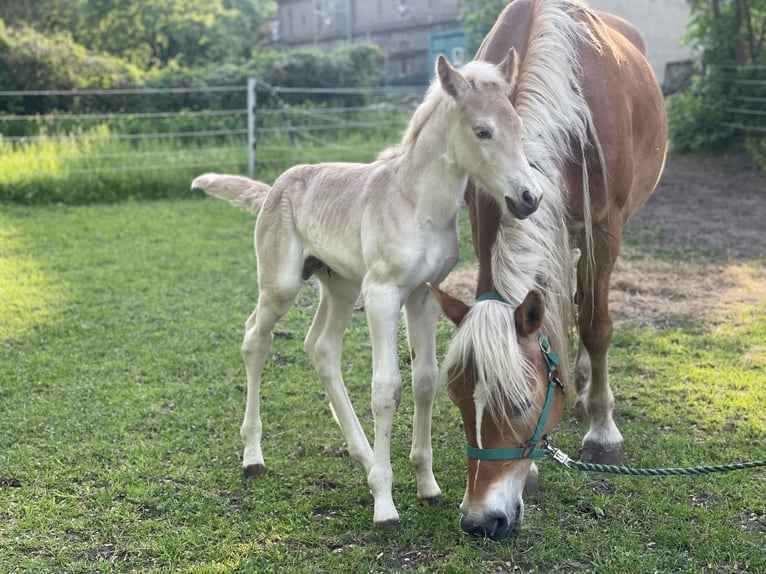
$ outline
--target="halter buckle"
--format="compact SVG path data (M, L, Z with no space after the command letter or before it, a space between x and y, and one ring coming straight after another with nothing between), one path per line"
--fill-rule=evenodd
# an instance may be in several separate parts
M559 449L553 447L549 439L545 436L543 443L543 447L546 452L556 461L568 468L572 460L568 455Z

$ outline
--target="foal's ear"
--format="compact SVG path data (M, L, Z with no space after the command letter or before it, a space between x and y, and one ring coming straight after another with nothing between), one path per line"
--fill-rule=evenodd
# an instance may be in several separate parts
M439 79L442 88L450 95L454 98L458 98L461 93L465 92L469 88L468 83L460 72L451 65L443 54L440 54L436 61L436 75Z
M460 326L465 317L471 309L471 306L443 291L439 288L430 283L426 283L428 287L437 298L446 317L452 321L456 326Z
M519 72L519 58L517 53L513 47L512 47L502 62L498 66L499 71L501 72L508 83L510 87L510 93L514 95Z
M539 330L542 325L544 314L544 303L542 295L538 290L531 289L522 303L516 309L514 313L515 324L517 331L520 336L527 336L534 333Z

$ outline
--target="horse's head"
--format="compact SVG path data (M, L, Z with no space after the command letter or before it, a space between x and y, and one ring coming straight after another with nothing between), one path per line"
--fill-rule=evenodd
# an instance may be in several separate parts
M471 307L434 287L445 315L459 327L446 360L449 396L461 411L468 447L468 474L466 491L460 508L461 514L460 526L466 533L482 535L494 540L505 539L520 526L523 518L523 492L534 459L544 455L536 443L557 424L564 406L564 396L556 374L557 359L540 333L544 312L543 297L533 289L516 309L496 301L486 301Z
M522 123L511 102L519 71L518 59L515 50L511 49L507 57L499 66L479 61L470 62L460 70L455 69L442 55L437 59L436 74L443 90L456 101L459 112L453 140L453 146L456 162L489 194L515 218L524 219L536 210L543 195L532 176L531 169L522 146Z

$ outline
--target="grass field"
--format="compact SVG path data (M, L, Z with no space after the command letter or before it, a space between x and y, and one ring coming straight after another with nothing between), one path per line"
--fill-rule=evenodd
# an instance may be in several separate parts
M244 370L239 355L242 327L257 298L251 215L212 199L87 206L4 206L0 214L0 572L259 572L436 572L753 573L766 571L766 470L692 478L636 478L578 474L546 461L541 464L541 493L527 501L525 525L517 537L498 543L461 535L457 521L466 468L459 414L442 391L438 396L434 421L435 472L444 492L442 507L421 507L407 461L412 411L407 385L393 435L394 495L403 521L400 530L385 533L372 527L372 501L361 469L347 455L320 384L301 349L316 293L311 282L279 328L263 383L264 448L268 473L248 482L241 475L239 429L244 403ZM729 311L725 322L698 321L659 328L622 326L616 333L611 353L612 380L629 464L647 466L684 466L766 458L766 295ZM357 312L347 336L343 366L350 394L366 430L372 429L369 405L370 352L364 317ZM558 446L575 456L584 430L572 416L566 416L554 436ZM439 328L440 353L445 348L452 329L444 321ZM652 257L633 245L633 257ZM403 377L409 377L408 363L402 359Z

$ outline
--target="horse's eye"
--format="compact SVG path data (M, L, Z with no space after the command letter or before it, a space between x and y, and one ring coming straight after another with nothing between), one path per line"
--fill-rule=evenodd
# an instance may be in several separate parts
M478 139L486 140L487 139L491 139L492 135L491 131L487 128L476 128L475 130L475 134Z

